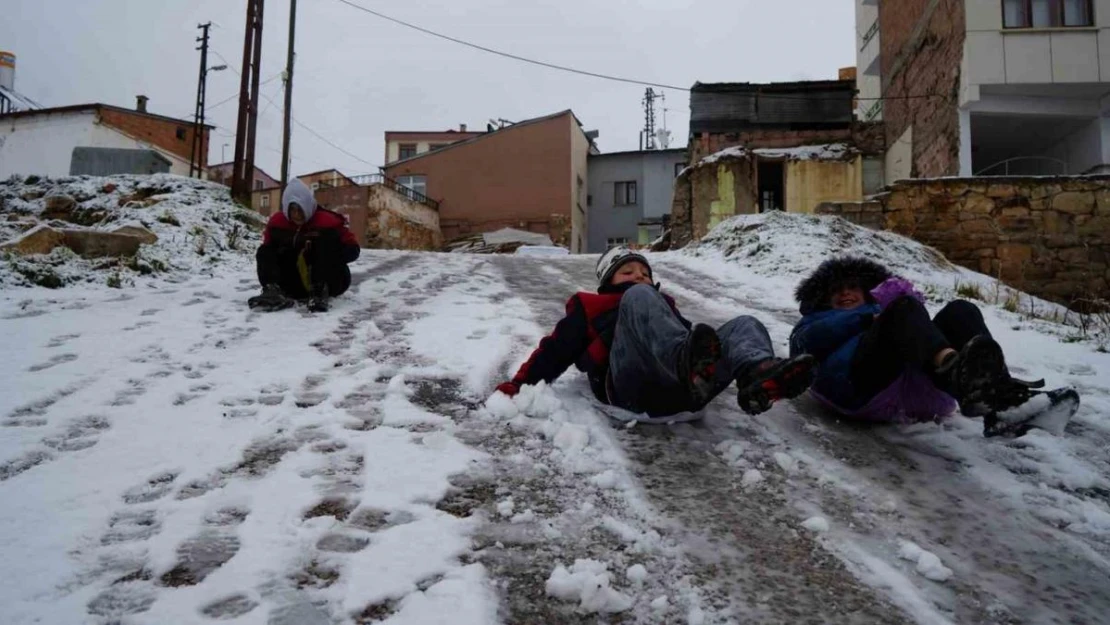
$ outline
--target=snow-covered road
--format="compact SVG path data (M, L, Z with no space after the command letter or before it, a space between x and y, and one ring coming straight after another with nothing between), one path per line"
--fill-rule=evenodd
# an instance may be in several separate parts
M1098 623L1110 609L1110 358L990 311L988 319L1016 369L1080 388L1085 404L1064 438L1036 432L1016 441L982 439L976 420L869 430L838 422L804 399L753 418L738 412L732 391L713 401L700 423L619 427L597 408L584 378L573 370L550 388L528 389L514 401L485 398L559 318L567 295L592 285L593 257L523 258L367 251L354 267L356 284L326 315L250 313L242 303L255 289L249 258L228 263L219 276L117 290L94 286L0 292L0 577L0 623L392 623L947 623ZM692 256L668 254L652 258L658 277L689 318L719 323L736 314L755 314L783 349L794 317L788 287Z

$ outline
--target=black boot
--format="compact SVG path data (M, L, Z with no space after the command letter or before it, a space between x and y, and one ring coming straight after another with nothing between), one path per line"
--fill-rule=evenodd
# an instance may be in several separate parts
M712 396L715 368L721 357L722 352L719 338L714 329L704 324L695 324L681 348L676 369L680 381L686 387L693 404L698 408L705 405Z
M328 289L326 284L313 285L312 294L308 301L308 310L311 312L327 312L330 306L329 302Z
M262 294L248 298L248 306L253 310L258 310L266 312L272 312L288 308L294 305L294 300L286 296L279 285L275 284L267 284L263 286Z
M1013 400L1011 390L1016 388L1009 375L1001 348L998 343L988 336L979 335L973 338L962 348L956 361L943 372L939 372L944 381L941 387L959 401L961 413L967 416L979 416L998 411L1001 405Z
M747 373L737 380L738 393L737 398L738 404L744 412L753 415L767 411L776 400L796 397L809 388L815 378L817 361L812 355L802 354L790 359L772 358L755 366Z

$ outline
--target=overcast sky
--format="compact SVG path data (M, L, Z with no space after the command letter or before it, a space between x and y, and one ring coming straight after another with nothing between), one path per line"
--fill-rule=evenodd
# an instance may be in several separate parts
M416 32L331 0L298 0L293 116L357 158L346 155L294 125L292 170L296 175L334 166L349 174L376 172L384 157L383 133L387 130L443 130L463 124L482 130L489 119L520 120L572 108L586 128L600 131L599 145L603 152L636 149L644 121L641 105L644 87L559 72L492 55ZM765 82L836 78L838 68L855 64L853 4L846 0L568 0L540 3L527 0L350 0L355 3L444 34L519 55L591 71L680 86L701 82ZM210 66L221 63L220 54L237 71L242 63L246 0L3 0L4 19L0 20L0 48L17 54L16 90L46 106L100 102L133 108L137 93L150 96L150 112L192 119L200 60L194 42L199 22L212 21ZM232 158L237 100L219 102L238 93L239 82L234 70L208 74L208 121L218 127L211 137L210 163ZM262 86L261 109L257 163L275 177L280 174L282 83L279 77ZM262 80L279 75L285 64L290 0L265 0ZM674 137L672 147L684 146L688 130L688 93L666 91L666 122Z

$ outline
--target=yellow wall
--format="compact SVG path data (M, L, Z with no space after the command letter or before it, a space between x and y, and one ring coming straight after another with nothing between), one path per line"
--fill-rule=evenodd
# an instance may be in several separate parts
M850 162L834 161L792 161L785 164L786 182L786 211L794 213L812 213L820 203L828 201L858 201L863 199L862 180L862 157L857 157Z
M711 202L708 227L710 231L723 221L737 214L737 207L735 189L735 176L731 167L723 163L718 165L717 178L717 195L718 199Z

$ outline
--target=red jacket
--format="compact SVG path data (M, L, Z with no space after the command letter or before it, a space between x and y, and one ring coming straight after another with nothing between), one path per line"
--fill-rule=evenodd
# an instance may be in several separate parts
M625 291L635 285L629 283L602 293L579 292L572 296L566 303L566 315L556 326L552 333L541 340L539 346L511 379L515 385L536 384L541 380L550 383L560 376L573 364L586 373L595 396L607 404L606 379L609 367L609 352L614 338L620 301ZM662 294L678 318L688 329L692 324L681 316L672 297Z
M293 223L280 211L271 215L263 233L263 245L274 245L300 250L308 239L327 233L334 233L347 252L354 248L354 257L358 257L359 243L347 225L345 216L323 208L317 208L309 221L299 227Z

